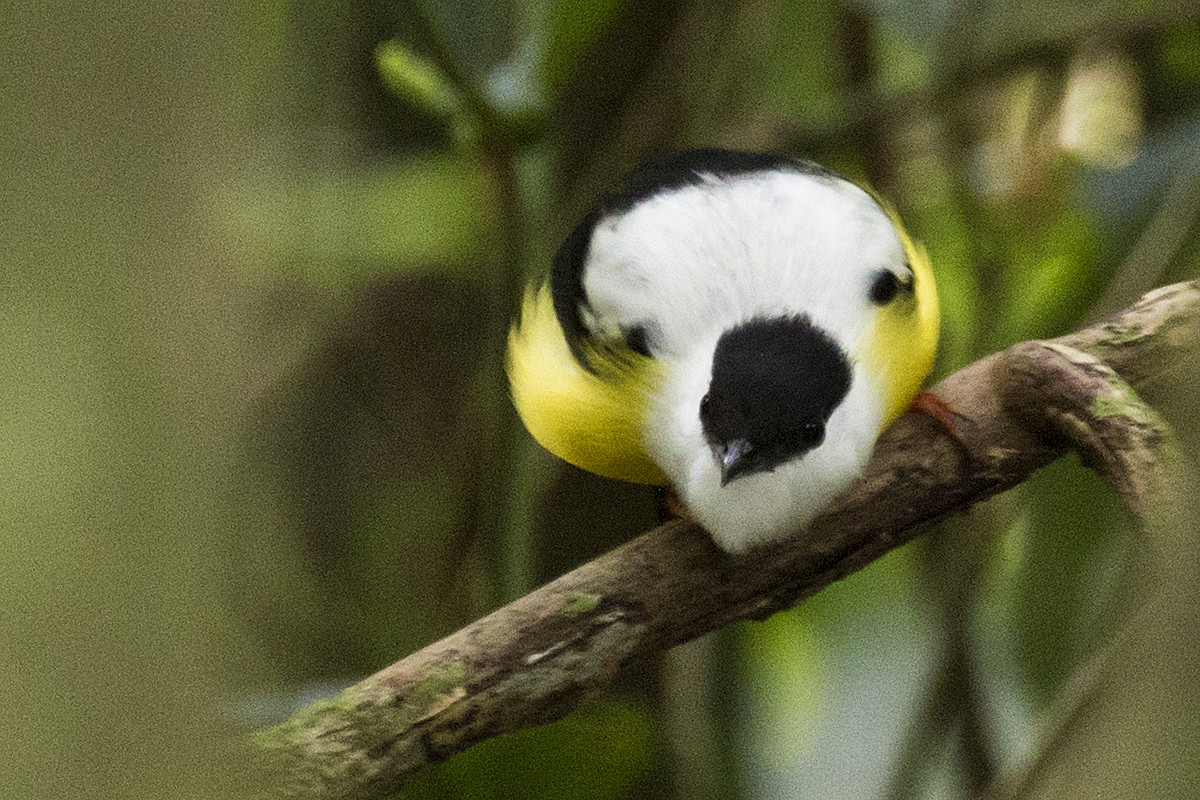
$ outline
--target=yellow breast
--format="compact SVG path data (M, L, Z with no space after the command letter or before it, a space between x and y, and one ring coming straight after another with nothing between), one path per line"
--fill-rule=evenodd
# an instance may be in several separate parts
M908 297L902 297L879 309L875 323L857 350L863 354L862 362L884 399L884 412L881 429L885 428L906 410L932 368L936 353L940 324L940 307L933 274L928 256L923 247L913 242L892 212L888 209L903 244L914 275L914 293Z
M645 412L661 377L661 367L651 359L625 349L593 353L594 373L581 366L571 353L557 319L549 290L545 287L525 294L520 322L510 332L507 369L515 407L531 435L548 451L579 468L607 477L631 482L662 485L668 482L664 474L647 456L642 445Z

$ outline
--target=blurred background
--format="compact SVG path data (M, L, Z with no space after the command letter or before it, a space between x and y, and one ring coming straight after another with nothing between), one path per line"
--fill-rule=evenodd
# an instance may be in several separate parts
M1122 307L1150 288L1200 275L1200 6L1194 3L749 0L637 3L626 0L281 0L228 6L16 2L0 35L9 66L0 82L0 676L0 797L239 797L240 737L405 655L655 524L649 491L573 471L533 446L510 410L501 366L505 335L523 280L546 272L553 249L585 209L627 169L655 153L696 145L785 150L815 158L889 196L936 265L945 316L938 376L1019 339L1057 335ZM783 615L722 631L647 663L563 721L486 743L418 777L406 798L725 798L1192 797L1200 770L1200 542L1190 487L1167 498L1178 520L1141 532L1097 478L1068 459ZM1193 362L1148 391L1195 453L1200 406Z

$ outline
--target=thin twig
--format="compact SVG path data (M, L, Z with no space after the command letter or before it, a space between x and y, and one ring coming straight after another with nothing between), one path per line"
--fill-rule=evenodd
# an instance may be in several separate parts
M477 77L470 74L455 56L436 21L428 13L421 0L405 0L408 15L428 56L463 98L479 129L475 154L490 184L496 245L489 293L487 334L467 421L472 452L463 455L473 466L460 525L450 539L456 545L446 560L460 569L474 545L483 548L485 562L498 568L501 576L491 592L493 602L517 596L532 586L532 548L528 540L513 541L514 523L511 481L520 431L508 400L502 369L505 332L516 311L519 288L523 283L527 227L516 163L519 153L504 116L488 97Z

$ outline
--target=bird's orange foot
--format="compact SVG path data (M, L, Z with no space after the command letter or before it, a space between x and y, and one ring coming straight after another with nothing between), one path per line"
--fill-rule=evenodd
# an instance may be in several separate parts
M936 422L953 438L961 444L960 423L972 423L970 419L955 409L953 405L941 397L928 390L922 389L917 392L908 408L908 412L928 416Z
M945 431L967 464L974 463L976 456L963 435L963 426L973 424L973 420L955 409L951 403L930 391L922 389L918 391L907 411L929 417L941 428Z

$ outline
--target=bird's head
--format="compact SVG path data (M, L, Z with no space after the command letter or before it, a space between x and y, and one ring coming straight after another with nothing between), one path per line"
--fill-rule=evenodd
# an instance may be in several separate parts
M798 459L822 444L831 413L843 401L851 385L851 364L836 342L802 315L751 319L724 332L715 346L709 388L701 399L697 410L703 436L712 453L723 487L738 479L769 472L794 459Z
M654 412L651 439L685 505L722 548L734 553L799 531L860 474L869 459L883 419L885 401L878 383L851 352L847 340L801 315L755 316L726 328L713 343L698 342L692 352L673 363L663 394L663 404Z

